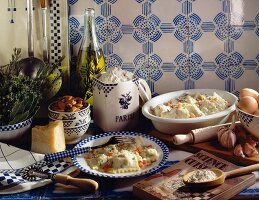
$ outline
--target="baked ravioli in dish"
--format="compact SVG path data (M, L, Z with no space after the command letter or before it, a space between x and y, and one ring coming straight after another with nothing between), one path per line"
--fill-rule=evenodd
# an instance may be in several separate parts
M226 109L230 106L229 102L224 99L215 92L214 91L213 95L199 94L200 93L193 94L189 94L187 93L183 94L177 98L169 101L163 104L159 104L151 109L151 113L156 116L164 118L183 119L200 117L210 115L215 113L220 112Z
M156 149L151 145L141 145L141 139L136 139L137 142L134 144L124 143L120 143L113 145L109 145L105 147L97 149L91 151L85 155L85 159L88 165L91 169L96 170L101 172L112 173L120 173L135 172L141 170L150 165L158 160L159 155Z

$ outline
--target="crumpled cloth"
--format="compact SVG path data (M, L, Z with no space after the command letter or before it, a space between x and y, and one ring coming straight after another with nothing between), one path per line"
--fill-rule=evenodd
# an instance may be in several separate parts
M40 154L25 150L0 142L0 194L12 194L26 191L46 185L52 182L50 179L44 179L38 178L34 181L30 181L23 178L22 174L28 166L34 165L40 168L45 172L50 173L58 173L69 174L75 171L77 168L69 162L62 160L57 161L53 162L49 162L44 161L44 154Z

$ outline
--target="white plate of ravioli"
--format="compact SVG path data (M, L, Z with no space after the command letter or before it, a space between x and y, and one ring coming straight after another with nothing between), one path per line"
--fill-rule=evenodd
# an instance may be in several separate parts
M78 155L72 158L74 165L78 167L82 171L89 174L101 177L114 178L127 178L140 176L148 174L154 172L164 165L169 155L169 151L166 145L158 139L153 137L149 135L144 134L135 132L123 131L117 132L110 132L104 133L89 137L81 142L75 146L75 148L97 146L95 145L100 145L108 141L110 137L118 135L123 136L129 136L135 138L136 143L132 144L126 143L121 143L113 145L109 145L102 148L96 149L89 152L85 154Z

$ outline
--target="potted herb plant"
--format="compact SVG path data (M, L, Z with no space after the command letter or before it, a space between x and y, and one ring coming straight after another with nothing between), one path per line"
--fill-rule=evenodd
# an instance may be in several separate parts
M53 64L45 63L44 67L38 70L36 77L32 78L29 77L20 73L19 61L21 57L21 49L15 48L9 64L0 67L0 141L14 139L26 132L30 128L32 121L33 116L35 115L39 108L44 96L51 95L50 92L57 92L58 88L51 89L54 84L58 81L62 81L61 73L54 73L58 74L54 79L51 75L58 70L58 64L62 61L62 57L57 63Z

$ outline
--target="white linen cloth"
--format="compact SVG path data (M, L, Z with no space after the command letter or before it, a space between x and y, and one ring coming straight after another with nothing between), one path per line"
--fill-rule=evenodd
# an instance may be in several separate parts
M53 173L57 173L61 172L64 174L68 174L78 169L70 163L63 160L56 161L51 163L44 162L44 155L42 154L35 153L25 150L0 142L0 194L12 194L27 191L39 187L46 185L52 182L50 179L43 179L37 178L36 181L29 181L22 178L22 173L25 168L31 165L35 165L40 167L44 172Z

